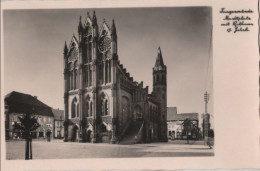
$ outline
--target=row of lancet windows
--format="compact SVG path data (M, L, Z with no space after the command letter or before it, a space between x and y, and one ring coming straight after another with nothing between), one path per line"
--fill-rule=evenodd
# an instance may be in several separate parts
M165 75L161 75L160 77L160 75L156 75L156 77L154 74L154 80L153 78L154 83L166 83Z
M75 70L71 70L69 73L69 77L68 88L70 90L78 89L79 87L79 78L78 74L79 76L78 71L76 68Z
M110 83L111 81L111 61L109 60L104 60L106 61L102 61L101 65L99 67L99 83L101 84Z
M86 53L86 61L84 62L88 63L92 62L92 46L91 42L88 42L86 45L86 50L87 48Z
M110 83L111 81L111 61L105 61L107 62L103 62L99 68L99 78L100 84ZM78 69L74 69L69 72L68 89L70 90L74 90L79 88L79 73ZM83 78L84 78L84 86L86 87L90 87L92 84L92 70L88 68L88 69L85 70Z
M69 73L68 88L70 90L74 90L79 88L79 73L77 69L73 70L72 69ZM92 71L89 69L88 68L84 74L84 86L87 87L91 86L92 84Z
M149 112L150 110L149 115L149 120L152 121L156 122L159 121L159 116L158 109L155 107L150 106L150 108Z
M72 101L71 108L71 118L74 118L79 117L79 103L77 99L76 98ZM109 109L108 100L106 98L102 98L104 99L101 99L101 115L104 116L109 115ZM93 116L93 105L92 101L87 100L85 108L86 116L89 117Z

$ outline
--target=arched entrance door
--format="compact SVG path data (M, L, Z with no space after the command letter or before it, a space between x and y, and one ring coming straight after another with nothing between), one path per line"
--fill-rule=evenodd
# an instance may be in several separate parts
M73 142L78 141L78 132L79 130L77 126L75 125L72 130L72 134L71 141Z

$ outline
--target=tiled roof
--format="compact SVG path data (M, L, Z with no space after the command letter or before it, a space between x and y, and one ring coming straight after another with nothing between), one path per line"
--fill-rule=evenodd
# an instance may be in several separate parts
M187 119L192 120L196 120L200 119L198 117L198 113L181 113L177 114L177 108L175 107L168 107L167 110L167 120L170 121L175 121L177 120L182 121Z
M50 107L31 95L18 92L14 91L12 91L12 92L6 95L5 98L5 105L6 103L9 107L9 113L32 113L40 115L50 116L54 116Z
M54 115L54 119L57 120L64 120L64 110L54 109L52 109L52 111Z

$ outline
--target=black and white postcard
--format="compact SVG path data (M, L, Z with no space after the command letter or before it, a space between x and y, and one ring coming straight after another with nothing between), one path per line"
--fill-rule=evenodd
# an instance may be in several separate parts
M257 1L242 1L238 4L236 0L220 1L206 1L174 1L130 1L126 2L118 1L42 1L36 2L28 1L2 1L1 48L1 170L103 170L118 169L122 170L161 169L221 169L259 168L259 91L258 17Z

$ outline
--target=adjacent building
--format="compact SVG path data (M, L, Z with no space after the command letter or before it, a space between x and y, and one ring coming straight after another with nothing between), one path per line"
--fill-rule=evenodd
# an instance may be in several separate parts
M54 138L64 138L64 110L56 109L52 109L52 111L54 115Z
M53 136L54 128L54 116L52 111L50 107L39 100L38 100L36 96L32 96L28 94L20 93L21 92L12 91L12 92L6 95L4 101L5 99L5 127L6 139L18 139L22 138L22 133L18 131L13 131L13 126L15 122L19 123L20 122L18 117L26 114L29 113L37 117L38 118L38 122L40 126L36 131L32 132L33 139L34 138L46 138L46 133L49 132L51 133L51 136Z
M197 139L201 138L201 131L199 127L199 117L198 113L177 113L177 108L175 107L168 107L167 110L167 121L168 135L168 139L173 139L171 140L178 139L187 139L187 135L190 139Z
M117 33L114 19L110 27L104 20L100 28L98 24L95 11L91 17L88 13L84 21L79 18L78 32L78 36L73 35L69 46L65 42L64 51L64 102L65 106L64 110L65 114L64 141L123 143L163 141L167 141L167 115L166 111L167 97L167 68L163 61L161 50L159 47L157 57L155 60L155 65L152 70L153 86L152 94L148 92L148 86L144 87L142 82L136 82L130 75L120 62L118 54Z

